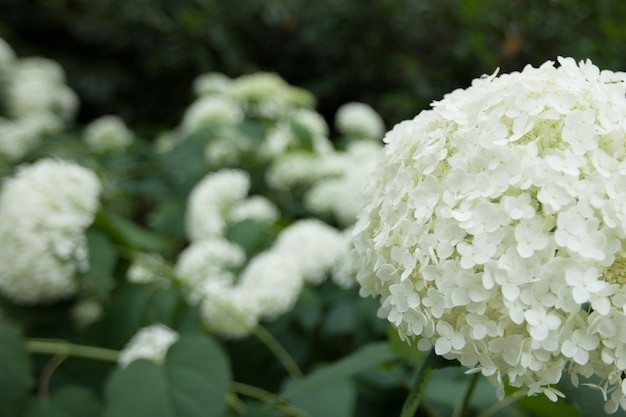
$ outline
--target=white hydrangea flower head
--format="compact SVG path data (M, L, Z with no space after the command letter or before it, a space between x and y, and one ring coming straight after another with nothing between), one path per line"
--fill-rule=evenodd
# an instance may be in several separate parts
M244 119L244 112L240 104L231 97L218 95L202 96L192 103L183 116L181 128L184 134L190 133L204 127L214 127L235 125Z
M122 152L130 146L134 140L134 134L119 116L113 115L106 115L98 118L90 122L85 128L83 135L83 140L89 149L97 153L101 153Z
M9 70L16 61L17 59L15 52L12 48L4 39L0 38L0 74Z
M301 128L305 129L311 138L311 144L314 152L318 154L324 154L333 151L333 146L328 137L329 131L328 125L322 115L311 109L303 108L305 109L297 109L292 116L292 121L298 125Z
M232 286L236 277L235 272L242 267L246 259L245 251L239 246L223 238L213 238L193 242L181 252L175 265L175 272L178 279L186 288L191 301L197 301L201 294L200 290L208 281L220 281Z
M295 259L285 256L281 253L270 250L254 257L246 266L242 273L237 286L239 290L245 294L244 298L254 301L260 318L272 320L292 309L297 300L303 285L303 280L298 266Z
M344 135L361 139L380 140L383 136L385 132L385 126L383 121L379 114L370 106L364 103L356 102L352 102L342 105L337 111L335 117L335 125L338 131Z
M319 155L307 152L289 152L275 159L271 164L266 174L266 180L269 186L277 190L283 191L291 189L297 186L309 186L323 179L341 175L345 169L345 162L341 156L336 152L331 152L323 155Z
M0 270L0 292L17 303L25 304L50 303L71 296L79 289L74 274L89 269L84 231L92 222L99 204L101 185L96 175L87 169L71 162L47 159L43 159L31 165L21 166L13 177L5 180L0 195L0 251L0 261L4 267Z
M210 167L218 167L232 165L239 163L241 158L241 151L235 142L229 138L220 137L209 142L205 148L204 155L205 160Z
M257 327L259 320L259 314L257 302L255 298L250 298L251 294L242 291L236 287L226 282L217 280L206 282L202 289L201 304L201 318L206 327L212 332L225 338L232 339L242 338L250 334Z
M363 206L362 191L369 179L381 154L382 144L371 141L365 142L361 141L350 144L347 150L341 156L344 168L340 175L321 180L314 184L304 197L304 203L307 209L317 214L332 214L341 225L346 227L354 224Z
M120 353L118 364L120 367L124 368L134 361L140 359L149 360L161 365L165 360L168 351L171 346L179 340L180 335L175 331L161 323L159 323L139 329Z
M74 117L78 107L78 98L74 91L65 84L65 73L59 64L51 60L38 57L19 59L12 68L8 76L8 83L6 97L9 114L16 119L35 117L43 115L58 118L63 121L67 121Z
M199 96L208 95L230 95L233 87L233 80L222 73L214 72L210 72L201 75L196 78L193 83L193 90L195 94Z
M290 85L278 75L274 73L262 72L253 73L241 76L233 80L232 96L244 104L246 108L252 115L256 115L267 118L274 119L278 118L294 107L312 107L315 102L314 96L306 90Z
M543 393L553 400L562 394L553 387L565 372L574 380L595 374L601 378L609 412L626 403L623 378L626 367L626 286L626 187L626 74L600 70L589 61L579 62L559 57L559 65L549 61L538 68L528 66L519 72L481 77L468 88L452 92L413 119L396 125L385 137L385 153L365 194L368 202L355 227L355 255L361 266L357 277L361 295L381 297L380 315L395 325L403 338L419 337L419 349L434 347L436 353L486 375L502 392L504 381L515 387L527 387L529 395Z
M9 161L13 162L18 160L39 143L41 139L39 125L32 123L32 119L22 119L13 121L8 119L0 118L0 156L5 158Z
M245 199L235 206L230 214L229 219L231 223L237 223L249 220L258 221L256 222L271 224L277 221L280 217L280 212L277 206L272 201L261 195L254 195Z
M225 233L231 210L246 198L250 187L250 178L245 171L230 169L223 169L207 175L196 185L189 196L186 217L186 229L188 237L193 241L220 236Z
M272 251L276 252L295 261L305 282L312 284L319 284L325 280L330 270L338 260L345 246L345 240L341 232L333 227L319 220L311 218L294 222L280 233L272 247Z

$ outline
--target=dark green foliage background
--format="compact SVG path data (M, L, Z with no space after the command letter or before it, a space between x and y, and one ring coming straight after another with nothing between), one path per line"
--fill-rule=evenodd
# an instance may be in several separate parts
M601 68L620 70L626 65L626 3L616 0L266 0L0 0L0 34L23 56L38 54L59 61L68 73L69 83L81 96L82 108L79 120L86 121L106 113L120 114L132 125L153 132L178 120L191 98L191 83L196 76L206 71L220 71L232 77L259 70L274 71L291 83L309 89L319 100L319 111L331 118L338 105L355 100L369 103L381 113L389 125L412 116L452 89L467 86L471 79L499 68L506 72L520 69L527 64L536 65L560 55L592 60Z

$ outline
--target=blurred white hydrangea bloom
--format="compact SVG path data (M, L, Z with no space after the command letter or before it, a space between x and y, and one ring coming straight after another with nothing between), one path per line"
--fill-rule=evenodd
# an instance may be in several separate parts
M228 96L214 95L200 96L186 111L183 117L182 126L183 133L189 133L204 127L213 127L234 125L240 122L244 119L244 112L240 104L235 100Z
M8 75L6 96L8 111L10 116L17 119L46 116L50 115L54 118L59 120L59 124L74 117L78 106L78 99L75 93L65 83L65 73L59 64L49 59L37 57L19 59L11 68L10 74Z
M297 300L303 285L303 280L296 260L279 252L270 250L254 257L245 267L238 282L237 289L243 293L245 299L251 300L257 309L259 318L272 320L292 309Z
M379 114L370 106L364 103L355 102L351 102L343 105L338 109L335 115L335 126L339 132L347 136L351 136L360 139L380 140L383 136L385 132L385 126L383 121Z
M75 273L89 269L84 231L92 222L99 204L100 182L94 173L72 162L45 159L28 166L21 166L13 177L5 180L0 195L0 262L3 266L0 270L0 292L17 303L30 304L53 302L73 295L78 290L78 284L74 277Z
M193 83L193 90L195 94L199 96L216 94L219 95L230 95L233 87L233 80L221 73L215 72L210 72L201 75L196 78Z
M608 412L626 407L626 313L626 252L623 247L626 237L626 74L600 70L588 60L577 64L572 58L558 58L559 66L550 61L537 68L527 66L523 71L499 76L493 75L474 80L471 87L452 92L413 119L396 125L385 137L385 155L366 193L368 204L356 225L354 242L360 269L358 277L362 296L380 296L380 315L395 325L403 338L419 337L418 348L425 350L433 346L436 353L487 376L503 396L504 381L515 387L525 387L530 395L541 392L553 400L562 395L554 386L565 372L577 385L579 377L598 376Z
M337 175L321 179L314 184L304 197L304 205L311 211L317 214L332 214L342 226L346 227L354 224L363 207L362 190L367 184L381 154L382 144L371 141L358 141L350 143L346 152L338 153L343 165L343 172Z
M159 323L139 329L119 354L118 365L123 368L126 367L135 360L142 359L149 360L159 364L163 363L170 347L179 340L180 336L177 332L160 323Z
M40 139L40 126L35 123L30 119L18 120L15 121L3 118L0 118L0 156L1 156L12 162L20 159L31 149L39 143Z
M179 254L175 267L176 275L179 281L184 284L188 291L191 301L197 301L201 294L200 289L209 281L219 281L231 285L235 282L236 274L246 260L246 255L241 247L223 238L213 238L193 242Z
M96 322L103 316L104 310L100 301L95 298L84 298L77 301L72 307L71 314L73 321L78 328L83 329Z
M259 318L258 304L253 294L242 291L238 288L225 282L217 280L212 280L205 283L201 290L201 317L203 322L209 330L223 337L236 339L247 336L255 329L258 324Z
M325 280L329 271L340 256L345 243L342 233L333 227L319 220L313 218L296 221L281 232L273 246L272 250L287 258L294 260L305 282L313 284L319 284Z
M250 178L245 171L231 169L224 169L215 173L207 174L194 188L189 196L186 218L186 229L188 237L192 240L199 240L223 235L226 229L231 212L238 204L246 198L250 185Z
M111 115L106 115L98 118L92 121L85 127L82 138L88 148L97 153L122 152L131 145L134 140L134 134L119 116Z

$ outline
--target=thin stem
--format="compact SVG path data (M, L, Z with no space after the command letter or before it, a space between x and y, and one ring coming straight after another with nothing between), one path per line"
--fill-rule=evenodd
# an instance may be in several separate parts
M468 408L471 397L481 374L479 373L474 373L471 379L464 397L462 402L459 407L455 407L452 417L462 417Z
M520 399L524 396L522 393L517 392L492 405L476 417L490 417L502 409L514 403Z
M38 389L39 395L45 398L49 397L49 384L53 374L58 367L64 362L68 355L63 353L58 353L49 360L43 368L41 372L38 385Z
M414 383L401 411L401 417L413 417L421 402L428 382L432 373L433 368L431 363L435 354L433 349L421 364L418 370Z
M298 378L303 376L302 372L295 361L278 341L274 337L273 335L262 326L258 325L254 331L254 335L270 350L283 366L292 378Z
M83 345L72 344L64 340L42 339L27 339L26 344L27 350L33 353L37 353L80 357L84 358L112 362L117 362L119 357L119 352L115 350Z
M233 381L231 385L232 390L237 393L243 395L256 399L267 404L288 415L296 417L309 417L304 411L283 402L275 395L270 392L254 386L243 383Z

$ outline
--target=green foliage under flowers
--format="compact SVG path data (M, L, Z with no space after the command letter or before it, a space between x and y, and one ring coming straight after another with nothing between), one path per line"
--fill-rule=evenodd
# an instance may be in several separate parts
M297 172L287 178L295 183L279 186L268 179L284 156L313 158L312 176L329 155L339 159L360 142L380 143L380 138L355 138L339 134L331 141L297 117L314 113L310 100L303 104L287 101L277 114L269 114L244 98L244 116L230 125L213 121L186 132L178 123L157 140L152 137L138 137L126 150L110 153L97 153L83 142L84 126L68 127L42 134L41 141L18 160L0 159L3 186L24 166L49 158L74 161L97 174L102 184L99 208L85 234L89 268L75 275L80 287L74 296L42 305L24 305L5 295L0 298L0 417L158 416L167 417L300 416L304 417L447 416L546 417L560 415L590 417L604 415L596 392L583 387L554 404L544 397L521 397L512 392L503 400L496 399L493 388L479 375L467 375L452 363L443 363L401 340L389 324L375 317L379 301L359 297L357 288L342 285L326 270L324 282L305 282L292 308L275 317L263 320L242 337L224 335L205 320L202 303L194 302L194 294L179 277L176 266L181 254L194 243L187 222L190 197L205 176L236 168L250 176L250 195L263 196L279 209L279 217L271 221L246 219L225 225L224 238L242 248L248 264L273 246L291 226L304 219L320 219L335 230L350 230L332 213L317 213L305 200L314 184L340 174L329 172L309 183L295 181ZM138 359L123 367L121 358L129 343L140 330L160 322L180 335L161 360ZM291 142L276 156L259 153L277 128L286 128ZM227 135L238 138L242 145L221 159L207 159L207 150ZM132 282L130 271L141 256L153 256L150 279ZM78 308L87 300L99 309L94 315ZM331 143L343 144L344 148L322 148ZM572 390L567 381L559 389Z

